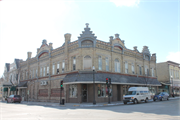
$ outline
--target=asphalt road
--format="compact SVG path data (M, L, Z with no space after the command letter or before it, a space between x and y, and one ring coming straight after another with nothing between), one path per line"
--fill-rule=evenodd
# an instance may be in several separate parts
M180 99L175 99L176 100L150 102L148 103L133 104L114 106L101 107L81 108L73 108L59 107L61 106L56 107L44 106L28 105L16 103L0 103L0 120L125 120L123 119L137 120L135 119L143 120L147 119L152 120L150 119L157 120L180 120Z

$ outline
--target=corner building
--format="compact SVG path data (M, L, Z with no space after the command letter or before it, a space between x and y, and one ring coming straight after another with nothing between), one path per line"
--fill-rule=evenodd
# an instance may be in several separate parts
M22 96L26 96L28 100L33 101L59 102L60 98L60 81L63 80L63 85L64 89L62 92L62 99L64 99L66 103L72 103L93 102L94 98L93 85L93 73L94 73L95 89L95 98L96 102L108 102L108 92L106 84L106 79L107 77L111 78L111 83L109 92L111 101L121 101L126 93L129 87L134 86L148 86L153 94L157 91L158 86L162 85L157 81L156 72L156 54L151 55L147 46L144 46L142 52L138 51L137 47L134 47L134 50L127 49L125 46L124 41L119 38L119 34L115 34L115 39L111 35L109 42L105 42L97 39L97 37L92 33L87 23L84 29L78 40L71 42L71 34L68 33L64 35L65 39L64 43L61 47L54 49L52 43L47 44L47 40L43 40L41 47L37 49L37 53L35 57L31 59L31 52L28 52L28 56L27 60L20 63L21 72L20 79L19 88L25 84L27 84L27 89L23 89L19 92ZM95 68L95 73L93 70L93 65Z

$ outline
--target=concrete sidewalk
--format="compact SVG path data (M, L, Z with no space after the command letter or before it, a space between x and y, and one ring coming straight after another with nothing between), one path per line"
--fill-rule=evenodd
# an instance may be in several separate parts
M59 103L43 102L35 102L27 101L29 102L25 101L23 101L19 104L35 105L46 106L61 107L66 107L70 108L75 107L73 108L80 107L94 107L109 106L116 106L125 104L122 102L124 101L111 102L109 105L108 102L104 103L96 103L94 106L93 103L65 103L64 105L60 105ZM178 99L180 99L180 97L170 97L169 100ZM149 102L153 102L153 99L152 99L150 100L149 101ZM0 101L3 102L7 102L5 101Z

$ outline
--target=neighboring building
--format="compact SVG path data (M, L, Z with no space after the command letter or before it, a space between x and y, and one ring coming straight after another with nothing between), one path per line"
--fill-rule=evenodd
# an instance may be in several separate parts
M3 84L4 80L2 76L0 79L0 100L2 100L3 96Z
M92 68L95 67L95 72L94 76L95 80L95 98L96 102L107 102L108 100L107 96L108 94L106 83L106 79L107 77L111 78L112 83L110 86L110 96L111 101L119 101L123 99L123 95L125 95L129 87L134 86L148 86L153 94L157 91L158 86L162 85L157 81L156 68L156 54L151 55L147 46L144 46L142 52L137 51L139 50L135 46L133 51L125 47L124 40L119 39L119 34L115 34L115 39L111 35L109 42L105 42L97 39L96 38L86 23L86 27L78 39L78 40L71 42L71 34L68 33L64 35L65 37L65 43L61 47L54 49L52 43L47 44L47 40L43 40L42 45L37 50L37 54L33 59L31 56L31 52L27 52L27 60L20 63L20 83L18 86L19 90L19 94L25 97L24 99L27 99L31 101L40 101L59 102L60 98L60 81L63 80L64 82L64 89L62 92L63 99L65 99L65 102L70 103L93 102L93 72Z
M172 92L173 90L175 95L180 95L180 64L178 63L177 63L170 61L166 61L168 62L157 63L157 71L158 81L161 82L162 86L159 87L159 92L165 91L166 92L170 93L172 96Z
M19 63L23 60L15 59L13 63L12 64L8 63L5 64L4 70L4 74L3 89L3 97L5 98L12 94L17 94L18 90L16 87L17 86L19 82L19 78L18 75L19 77L20 68Z

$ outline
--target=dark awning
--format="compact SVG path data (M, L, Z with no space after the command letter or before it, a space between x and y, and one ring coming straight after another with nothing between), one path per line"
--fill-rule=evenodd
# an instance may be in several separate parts
M18 88L23 87L27 87L27 81L22 81L24 82L20 82L17 86Z
M11 91L16 91L16 86L12 86L10 90Z
M134 76L122 75L118 74L102 73L95 73L94 75L95 79L95 83L105 83L107 77L111 78L111 83L114 84L124 84L128 85L126 84L133 85L144 85L157 86L161 86L160 82L158 82L158 80L154 78L138 77ZM65 84L69 84L74 83L72 84L79 83L93 83L93 74L91 73L72 73L74 74L69 74L63 79L64 83Z
M4 88L4 92L9 90L8 89L8 88Z

